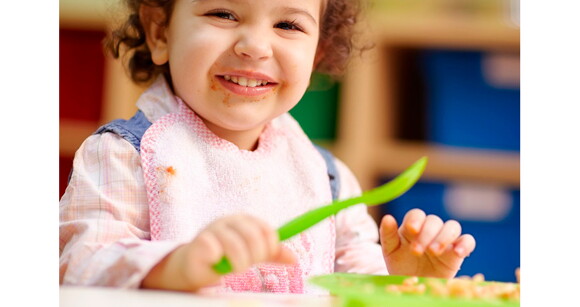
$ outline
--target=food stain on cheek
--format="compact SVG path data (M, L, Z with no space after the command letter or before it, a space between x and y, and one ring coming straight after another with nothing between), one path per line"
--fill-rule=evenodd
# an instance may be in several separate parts
M217 83L216 79L212 78L210 78L211 82L210 85L210 89L213 91L219 91L220 89L219 85ZM231 94L227 93L224 93L224 96L222 101L227 107L231 107L230 98L231 98Z
M256 102L259 101L265 100L270 98L275 95L279 91L279 87L276 87L272 89L272 91L265 95L255 100Z
M270 98L272 96L276 95L279 90L279 87L275 87L270 93L262 97L261 100L264 100Z
M216 79L211 79L210 89L214 91L217 91L218 90L218 86L215 80Z

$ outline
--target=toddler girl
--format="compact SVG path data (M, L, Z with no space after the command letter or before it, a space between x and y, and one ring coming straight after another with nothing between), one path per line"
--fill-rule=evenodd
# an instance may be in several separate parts
M346 198L361 193L357 180L345 165L311 143L298 124L287 112L296 105L306 90L313 70L333 74L341 73L352 48L351 37L359 5L353 0L126 0L131 14L124 26L115 32L108 45L117 58L121 49L132 52L129 65L133 81L151 83L137 102L139 112L128 121L118 120L104 126L86 140L76 154L68 187L60 203L60 283L64 284L154 288L190 291L254 291L298 293L316 292L307 282L310 276L339 272L454 277L464 258L474 249L475 241L470 235L461 235L460 224L413 210L406 215L400 227L391 215L383 217L380 232L362 204L343 211L285 242L279 242L275 229L290 219L306 211L331 202L333 197ZM225 255L233 266L233 274L219 275L212 268ZM382 245L376 244L380 233Z

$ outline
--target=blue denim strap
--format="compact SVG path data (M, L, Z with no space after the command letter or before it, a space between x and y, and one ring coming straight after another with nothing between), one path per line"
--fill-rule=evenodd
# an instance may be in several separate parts
M111 122L100 127L94 134L101 134L107 132L111 132L115 133L119 135L132 144L136 150L140 153L140 143L143 136L146 130L151 126L151 122L147 119L141 110L138 110L134 116L128 120L120 119L115 120Z
M324 159L327 167L327 172L329 177L329 181L331 190L332 199L337 201L339 194L340 180L334 159L334 157L331 152L315 144L312 145L317 149Z
M129 120L119 119L113 121L100 127L94 134L101 134L107 132L112 132L119 135L132 144L135 149L140 153L140 142L146 130L151 126L151 122L146 118L142 111L138 110L136 114L131 118ZM338 198L340 183L337 169L335 164L334 157L331 152L315 144L313 144L322 156L323 157L327 167L332 198L334 201Z

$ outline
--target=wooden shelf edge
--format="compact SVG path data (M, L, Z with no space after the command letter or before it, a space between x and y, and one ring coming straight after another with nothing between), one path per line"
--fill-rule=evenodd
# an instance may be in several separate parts
M409 142L397 142L382 145L377 152L376 167L380 174L392 176L401 172L404 168L423 156L427 156L430 160L424 174L425 179L452 181L471 181L516 187L520 186L520 158L518 152L451 147Z
M489 50L490 49L501 49L520 50L520 28L497 20L460 18L414 18L407 16L372 15L371 20L371 33L373 33L374 39L382 45L389 45L428 48L464 48Z
M83 29L92 30L107 30L113 23L118 22L118 18L123 14L124 8L120 0L110 0L105 1L101 0L60 0L59 9L59 24L61 28Z

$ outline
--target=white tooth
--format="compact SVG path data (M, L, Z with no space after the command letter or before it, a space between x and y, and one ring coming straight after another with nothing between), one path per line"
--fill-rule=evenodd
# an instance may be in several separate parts
M268 83L268 81L262 80L262 85L267 85Z
M224 75L224 79L229 81L231 79L229 75Z
M231 76L231 81L236 82L234 83L238 83L238 77L236 76Z
M244 77L239 77L237 83L242 86L247 86L248 79Z
M251 80L248 80L247 86L250 87L255 87L258 83L258 81L254 79L249 79Z

